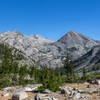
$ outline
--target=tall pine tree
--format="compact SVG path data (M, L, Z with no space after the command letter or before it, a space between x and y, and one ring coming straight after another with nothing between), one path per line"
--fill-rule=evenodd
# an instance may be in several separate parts
M74 75L75 76L74 74L74 70L73 66L72 61L69 57L69 55L67 54L64 67L65 67L67 75L67 80L70 81L74 81L74 77L75 79Z

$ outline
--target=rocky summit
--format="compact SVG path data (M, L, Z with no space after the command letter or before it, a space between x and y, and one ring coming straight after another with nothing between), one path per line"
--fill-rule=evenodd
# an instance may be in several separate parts
M0 36L0 41L5 42L14 47L20 50L26 54L29 57L37 64L47 67L51 68L62 67L63 67L64 60L67 54L68 53L69 53L71 58L74 60L78 59L87 53L95 46L100 44L100 42L92 39L77 32L73 31L71 31L67 33L62 37L58 40L56 41L45 38L39 35L36 35L26 36L21 33L17 31L12 32L8 31L7 32L1 33Z

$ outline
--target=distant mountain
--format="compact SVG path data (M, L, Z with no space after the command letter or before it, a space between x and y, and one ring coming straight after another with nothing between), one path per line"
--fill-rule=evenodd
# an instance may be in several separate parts
M24 35L17 31L11 32L10 31L0 34L0 41L1 41L5 42L14 47L20 50L26 54L29 57L36 63L46 67L52 68L61 67L63 66L65 57L66 57L67 53L69 53L71 58L74 60L78 59L79 58L85 54L95 46L99 44L100 44L99 42L89 38L77 32L73 31L71 31L67 33L61 38L57 41L49 40L51 39L44 38L39 35L35 35L31 36L28 37Z
M66 34L55 43L55 45L61 49L60 51L64 53L64 54L69 53L71 55L72 59L76 59L80 57L86 53L94 46L99 44L99 43L92 39L79 33L74 31L71 31Z
M38 43L41 44L47 44L55 42L54 40L51 40L47 38L43 38L43 37L37 34L29 36L29 39L38 44Z
M62 37L62 38L57 41L58 42L60 42L66 45L68 47L66 48L79 47L83 47L90 48L94 46L95 45L97 45L97 42L91 39L90 38L79 33L74 31L71 31L69 32Z

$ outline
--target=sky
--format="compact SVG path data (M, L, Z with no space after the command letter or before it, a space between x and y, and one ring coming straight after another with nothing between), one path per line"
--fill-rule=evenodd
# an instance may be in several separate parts
M55 40L57 40L69 31L72 30L79 32L92 38L92 39L99 40L100 40L100 0L0 0L0 33L10 30L11 31L17 30L21 32L26 35L40 34L41 36Z

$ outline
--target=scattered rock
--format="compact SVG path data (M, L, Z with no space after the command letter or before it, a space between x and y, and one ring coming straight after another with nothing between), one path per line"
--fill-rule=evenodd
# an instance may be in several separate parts
M9 93L5 93L3 94L1 95L5 97L9 96Z
M68 94L69 95L72 90L72 88L70 87L65 87L61 90L61 94Z
M84 88L82 88L78 89L78 92L81 93L89 93L90 94L99 92L99 91L95 89L91 89L91 90L87 88L88 89Z
M33 91L37 91L39 89L37 88L43 85L41 84L36 84L34 85L27 85L24 89L24 91L29 92Z
M90 82L88 83L100 85L100 80L98 79L90 79L86 81Z
M84 99L90 99L92 97L90 95L77 93L74 97L74 100L82 99L86 100Z
M83 83L86 85L90 85L90 83L86 82Z
M47 93L49 93L47 94L53 93L48 89L46 89L42 92Z
M96 79L95 81L97 85L100 85L100 80Z
M52 100L59 100L56 98L52 98Z
M9 87L2 89L7 92L12 93L13 91L12 87Z
M57 98L50 96L46 94L38 94L35 96L35 100L59 100Z
M28 87L26 87L24 88L26 92L33 91L32 88Z
M12 95L12 100L22 100L27 98L28 96L26 92L21 92L23 91L16 93Z
M87 88L90 88L92 86L88 85L87 84Z
M73 98L77 93L77 91L72 91L70 95L70 96L67 97L69 98Z
M80 99L81 98L80 93L78 93L74 96L74 100Z
M25 91L23 87L17 87L19 88L15 88L13 93L16 93Z

